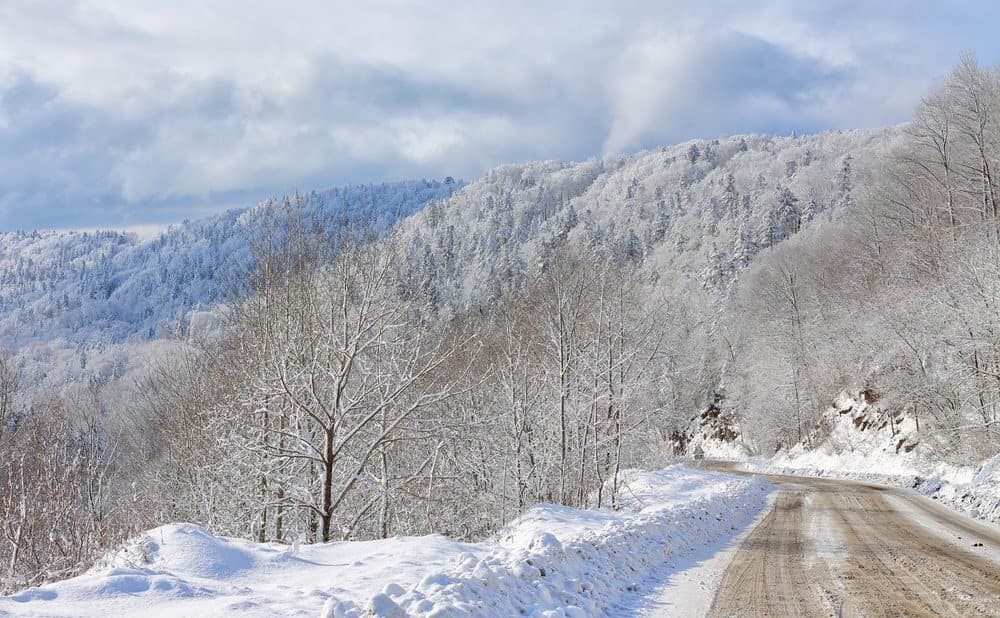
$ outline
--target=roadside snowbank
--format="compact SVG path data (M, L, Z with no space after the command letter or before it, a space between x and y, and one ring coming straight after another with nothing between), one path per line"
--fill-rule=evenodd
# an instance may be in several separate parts
M85 575L0 598L0 614L60 616L194 615L205 616L237 613L253 616L294 615L352 616L463 615L472 612L482 615L586 616L600 613L616 605L668 558L717 537L719 529L732 529L765 507L771 487L760 478L729 475L676 465L659 472L627 471L620 510L580 510L552 505L537 505L484 543L462 543L437 535L359 542L341 542L293 547L214 537L195 525L173 524L152 530L130 542Z
M478 549L440 536L394 538L380 541L330 543L293 547L214 537L198 526L188 524L171 524L148 531L89 572L69 580L27 590L9 597L0 597L0 615L33 616L206 616L237 614L255 616L292 615L315 616L328 598L368 599L378 594L389 580L416 581L426 574L449 567L455 555Z
M676 466L660 472L631 472L626 475L622 511L579 511L548 505L535 507L501 533L495 550L484 556L468 558L449 572L426 579L394 601L401 614L467 615L592 616L608 611L630 593L659 566L678 553L713 540L719 528L730 529L746 520L746 512L757 513L766 505L770 486L758 477L739 477Z

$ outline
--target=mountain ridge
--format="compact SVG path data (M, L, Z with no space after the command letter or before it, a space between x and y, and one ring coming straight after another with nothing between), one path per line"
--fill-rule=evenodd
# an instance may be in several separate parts
M602 243L628 260L642 262L654 283L668 278L667 289L717 299L754 256L817 219L829 219L850 200L851 183L871 174L900 136L898 128L832 132L808 136L744 135L683 143L630 154L568 162L553 160L499 165L471 182L425 180L350 186L265 200L254 206L179 224L148 240L118 231L11 232L0 234L0 344L25 357L23 365L46 365L35 371L36 379L56 388L65 377L51 368L72 364L72 381L84 378L89 357L170 337L184 328L193 312L209 311L226 300L232 286L251 266L250 238L282 217L282 210L295 205L312 224L329 229L348 221L374 226L381 234L393 227L425 285L436 288L443 310L457 311L495 301L506 287L521 285L554 246L568 243L590 248ZM119 368L133 352L121 352L112 365ZM124 369L103 369L118 376Z

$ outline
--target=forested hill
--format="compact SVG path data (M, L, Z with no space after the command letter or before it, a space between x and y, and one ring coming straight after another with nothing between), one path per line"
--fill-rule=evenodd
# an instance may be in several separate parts
M251 241L286 216L289 206L296 205L310 222L329 229L346 221L370 223L383 230L422 208L427 202L450 196L460 185L449 179L445 182L422 181L350 186L266 201L250 209L232 210L206 219L175 225L154 239L144 241L131 234L110 231L92 232L23 232L0 234L0 343L16 349L25 344L63 340L73 348L101 347L131 338L151 339L168 335L191 310L209 308L220 302L252 262Z
M834 132L802 137L742 136L710 141L695 141L631 155L573 163L543 162L498 167L445 200L432 203L404 223L403 235L412 259L421 261L425 278L447 299L461 306L487 303L499 297L506 287L517 286L530 268L546 260L546 253L556 245L573 243L585 251L599 245L609 246L621 257L644 264L657 278L674 273L710 292L725 291L736 275L761 251L784 240L814 220L834 218L839 209L852 203L901 135L897 128L871 131Z
M295 209L312 225L331 230L346 221L373 225L383 232L399 223L399 240L422 286L433 290L442 310L488 305L508 290L521 287L555 247L569 244L586 253L599 246L642 265L665 293L677 292L688 301L713 303L754 256L816 220L831 218L852 201L901 134L896 129L784 137L753 135L698 141L627 155L571 163L541 162L500 166L471 183L421 181L353 186L269 200L255 207L176 225L150 241L120 232L19 232L0 235L0 345L19 355L28 381L50 389L84 378L101 384L141 362L134 347L172 335L195 314L221 304L252 263L251 244Z

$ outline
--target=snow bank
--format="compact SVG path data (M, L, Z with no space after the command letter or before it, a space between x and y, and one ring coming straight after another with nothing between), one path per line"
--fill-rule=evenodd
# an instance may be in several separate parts
M133 540L84 575L69 580L27 590L8 597L0 597L0 615L31 616L149 616L206 616L238 614L252 616L299 615L315 616L330 597L363 600L377 596L388 581L416 582L429 573L447 568L459 553L480 551L476 545L460 543L438 535L359 542L340 542L300 546L255 543L243 540L214 537L198 526L188 524L171 524L151 530Z
M167 615L322 615L326 616L489 615L583 616L603 612L616 605L659 565L672 556L717 536L719 528L730 529L764 507L770 488L762 479L697 470L678 465L659 472L627 471L620 510L580 510L552 505L536 506L484 543L462 543L437 535L359 542L340 542L293 547L214 537L198 526L176 523L151 530L125 545L85 575L0 598L0 615L90 616Z
M661 472L628 472L621 511L601 510L582 511L551 505L536 506L501 532L486 556L464 555L451 570L430 576L393 599L390 594L378 599L378 610L388 615L592 616L608 611L636 588L654 569L679 552L710 541L720 527L730 528L765 506L770 486L760 478L735 476L675 466ZM360 616L358 609L327 605L326 616Z

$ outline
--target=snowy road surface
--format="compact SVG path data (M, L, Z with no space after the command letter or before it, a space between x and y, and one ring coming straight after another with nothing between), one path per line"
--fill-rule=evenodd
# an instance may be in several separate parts
M861 483L771 475L767 479L780 488L773 507L733 553L708 614L714 616L925 616L1000 616L1000 527L972 520L911 492Z

